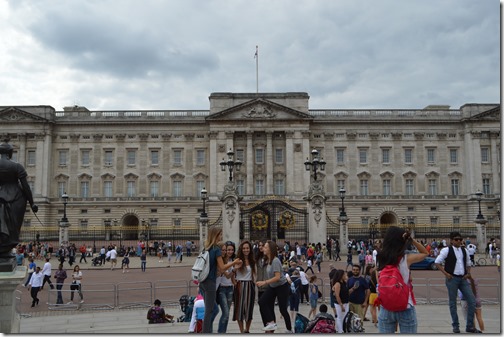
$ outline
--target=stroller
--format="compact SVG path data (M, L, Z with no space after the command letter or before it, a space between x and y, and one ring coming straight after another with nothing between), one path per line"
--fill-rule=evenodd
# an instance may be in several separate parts
M91 262L92 262L92 266L100 266L102 265L102 261L100 257L98 256L97 256L93 258Z
M188 295L182 295L179 300L180 308L182 314L178 319L177 317L177 322L190 322L191 320L194 303L195 297L193 296L189 297Z

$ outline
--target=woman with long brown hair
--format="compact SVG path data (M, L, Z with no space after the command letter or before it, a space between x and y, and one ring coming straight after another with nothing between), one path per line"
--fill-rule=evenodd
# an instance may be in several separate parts
M253 312L255 296L255 285L256 267L251 244L249 241L243 241L240 245L238 249L237 257L243 261L240 267L235 268L233 272L233 280L235 280L234 297L234 304L233 321L237 320L241 333L248 333L249 331L253 316ZM245 321L245 329L244 326L243 321Z
M216 302L216 286L217 270L221 273L233 266L237 265L241 265L241 260L238 258L225 264L224 264L222 256L221 248L218 244L222 239L222 228L213 226L209 231L207 239L204 246L205 250L209 252L209 258L210 268L208 276L204 281L199 283L199 289L203 296L205 307L205 312L203 322L203 333L212 333L212 318L214 307L218 309Z
M276 318L274 310L275 299L278 298L278 307L285 321L287 332L291 333L292 331L291 319L287 308L289 295L290 295L290 286L283 272L282 264L278 256L278 249L277 245L274 241L268 240L264 246L263 251L267 259L266 278L264 281L259 281L255 284L259 287L264 285L268 286L258 302L262 318L266 325L263 329L265 331L273 331L277 329Z

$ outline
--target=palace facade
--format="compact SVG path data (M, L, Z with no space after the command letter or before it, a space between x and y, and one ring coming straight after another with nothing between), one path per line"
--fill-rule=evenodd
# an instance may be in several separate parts
M466 104L456 110L445 106L430 106L415 110L310 109L308 93L212 93L209 98L210 108L203 110L142 110L92 111L82 106L65 107L62 112L50 106L0 106L1 133L15 147L14 160L24 165L39 209L38 216L45 226L57 228L63 213L62 193L69 195L66 213L72 227L87 234L91 230L126 226L140 229L146 223L152 228L197 228L202 207L201 191L204 187L209 191L206 206L210 224L219 220L222 210L220 197L229 178L229 172L222 172L219 164L230 148L234 151L234 159L242 160L241 170L234 173L233 181L241 198L241 208L246 209L265 200L277 199L299 209L306 208L306 198L313 175L303 164L316 148L326 163L324 170L316 172L325 192L328 223L337 222L342 201L339 195L340 187L346 190L344 202L349 228L368 228L374 224L388 225L405 223L435 231L444 226L473 228L478 209L475 192L482 191L481 208L489 229L500 228L501 161L500 122L500 104ZM27 211L24 228L41 226L32 213Z

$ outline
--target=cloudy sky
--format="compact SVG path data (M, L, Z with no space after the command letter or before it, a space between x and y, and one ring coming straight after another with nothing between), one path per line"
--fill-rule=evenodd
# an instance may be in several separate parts
M496 0L477 1L471 0L273 0L75 0L71 1L49 0L0 0L0 105L50 105L60 111L65 106L77 104L92 110L175 109L209 109L208 95L213 92L256 92L256 71L255 48L259 46L259 92L307 92L310 96L310 109L404 108L419 109L431 104L442 104L457 108L466 103L500 103L500 3Z

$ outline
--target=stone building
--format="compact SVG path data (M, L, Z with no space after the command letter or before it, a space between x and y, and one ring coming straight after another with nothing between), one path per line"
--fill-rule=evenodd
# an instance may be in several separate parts
M221 172L219 164L230 148L244 164L233 176L243 212L266 200L277 200L303 213L308 205L306 200L313 174L305 169L304 163L316 148L326 163L324 171L316 172L325 196L327 224L327 233L319 233L322 237L338 233L337 222L342 202L338 192L343 187L346 191L344 202L349 228L366 233L373 226L405 223L435 234L442 227L473 228L478 206L474 193L483 192L481 207L489 229L500 226L500 146L500 104L466 104L456 110L445 106L434 106L413 110L310 109L308 93L212 93L209 98L211 108L197 111L179 110L91 111L81 106L65 107L61 112L50 106L1 106L2 138L9 138L16 151L13 159L25 165L36 202L40 206L39 217L44 224L56 227L64 209L60 197L65 191L69 196L67 211L71 226L85 234L91 230L123 226L141 229L147 223L151 229L197 228L202 205L200 192L204 186L208 191L207 212L211 224L220 220L222 210L220 197L228 180L228 174ZM304 218L296 235L286 230L278 236L280 213L270 216L268 237L308 240L308 217ZM31 213L26 213L25 228L37 226L37 221ZM250 218L242 224L242 238L250 238Z

